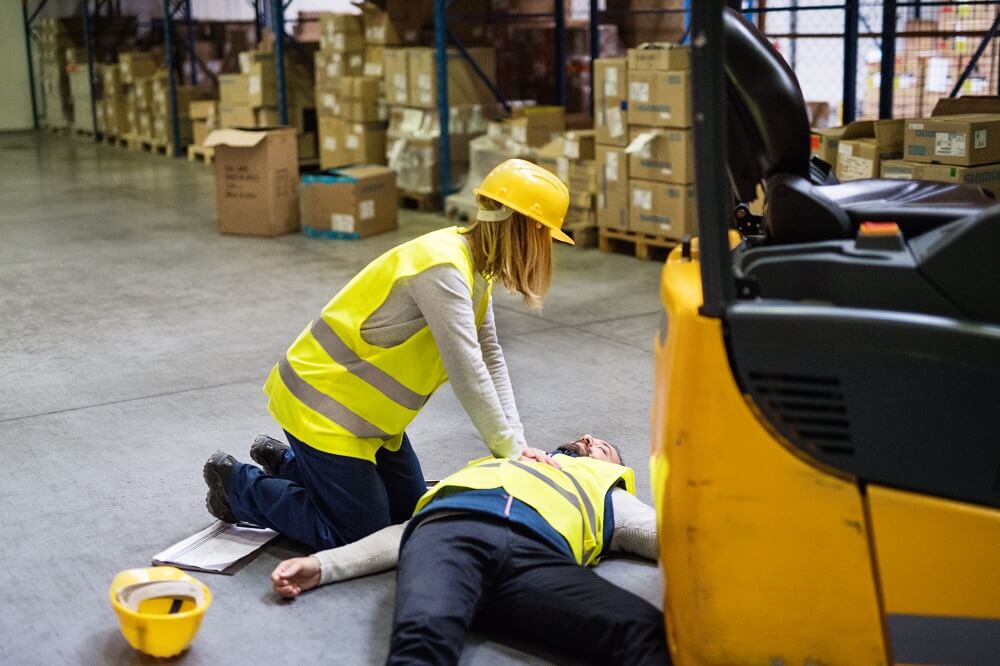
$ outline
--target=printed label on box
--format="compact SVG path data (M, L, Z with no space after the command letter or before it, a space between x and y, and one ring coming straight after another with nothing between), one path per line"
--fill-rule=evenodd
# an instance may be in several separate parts
M966 138L964 133L958 132L935 132L935 155L963 157L966 155Z
M625 128L620 107L616 107L607 110L607 124L609 135L614 138L624 135Z
M326 73L328 77L332 78L336 77L340 75L339 66L337 63L331 62L326 65Z
M432 85L431 80L430 74L425 73L421 73L418 77L418 88L428 90L430 90Z
M982 149L987 147L987 130L985 129L975 130L974 137L974 149Z
M631 101L642 102L649 102L649 83L636 81L629 84L629 98Z
M331 214L331 228L333 231L348 232L355 232L355 221L352 215L334 213L336 214Z
M633 189L632 194L632 206L645 210L652 210L652 191L639 189Z
M405 92L407 85L406 75L403 73L395 73L393 80L393 84L397 91L401 90Z
M605 197L604 192L599 192L597 195L597 205L600 210L606 208Z
M557 176L562 180L567 183L569 182L569 161L565 158L557 158Z
M511 128L511 136L515 142L522 143L526 143L527 130L526 127L520 126L516 126Z
M614 182L618 181L619 156L617 152L609 152L606 154L605 173L605 177L607 181Z
M853 145L845 143L840 143L838 147L838 154L840 158L848 158L853 156Z
M618 97L618 67L610 67L605 69L604 92L605 96Z
M842 155L838 161L838 176L842 180L850 180L870 178L878 176L874 172L874 160L849 155L845 156Z
M327 151L337 151L337 142L335 138L327 136L328 137L324 137L323 145L323 149Z
M352 68L363 67L363 56L360 54L353 54L349 59L349 66Z
M375 217L375 204L374 200L364 200L359 203L359 216L361 220L366 220Z
M357 135L353 134L349 134L345 139L345 144L347 148L351 150L359 148L359 140Z
M260 75L251 75L249 78L248 85L249 95L256 95L260 93L261 89L261 79Z
M566 158L573 159L579 159L579 142L572 140L567 140L564 144L564 154Z
M339 50L343 50L345 45L345 39L344 34L338 33L333 36L334 49Z
M432 104L433 100L431 91L425 90L421 90L420 93L419 102L422 104Z

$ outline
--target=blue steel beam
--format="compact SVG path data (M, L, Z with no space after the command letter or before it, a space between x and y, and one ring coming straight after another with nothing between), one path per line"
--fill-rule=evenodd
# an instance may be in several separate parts
M34 22L38 15L43 9L46 5L48 0L42 0L42 1L27 21L29 25ZM26 10L27 1L25 0L23 8Z
M286 83L284 63L284 46L285 38L284 15L285 4L280 0L271 0L272 22L272 28L275 39L275 67L279 124L288 125L288 115L286 91Z
M480 80L486 85L493 95L496 100L503 106L506 111L510 112L510 105L508 101L496 85L482 69L476 61L471 56L463 42L449 30L447 30L447 38L454 44L460 55L467 63Z
M897 7L896 0L886 0L883 4L881 74L880 76L879 117L883 119L891 118L893 110L893 89L895 70L895 52Z
M859 0L848 0L845 7L845 32L842 90L842 125L853 121L856 117L859 22Z
M170 149L172 156L177 157L180 153L179 121L177 103L177 76L174 58L173 29L173 14L170 4L170 0L163 0L164 24L164 45L166 57L166 63L168 74L168 94L170 118L172 133L172 139Z
M452 183L449 118L448 69L447 38L447 12L450 4L449 0L434 0L434 16L436 59L437 97L440 133L439 141L440 159L440 173L442 201L444 207L444 197L451 193Z
M595 118L595 78L594 74L595 68L594 61L600 57L600 34L599 30L601 13L598 0L590 0L589 7L589 33L590 63L589 69L591 77L590 116Z
M24 28L26 48L32 111L33 128L38 130L38 117L37 100L35 86L34 68L32 48L32 44L31 23L41 7L29 18L27 8L27 2L22 2L22 15Z
M566 73L566 47L565 43L566 37L565 9L564 0L554 0L555 26L554 42L556 105L565 106L567 90Z
M197 85L198 71L196 47L196 38L191 6L191 0L187 0L184 4L184 16L186 27L188 57L191 85Z
M1000 28L1000 14L998 12L990 29L983 39L959 78L949 96L953 98L957 96L962 86L978 62L990 41L996 37Z
M97 130L96 111L96 99L94 81L93 47L92 38L92 27L90 17L89 4L89 0L85 0L81 3L83 19L85 47L87 60L88 84L90 99L92 125L93 129L93 141L96 142L100 141L100 135Z

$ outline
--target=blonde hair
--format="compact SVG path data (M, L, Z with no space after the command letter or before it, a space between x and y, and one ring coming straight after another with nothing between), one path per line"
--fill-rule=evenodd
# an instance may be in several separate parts
M521 213L513 212L512 217L499 221L486 221L474 220L470 226L461 231L469 238L475 270L484 276L499 282L505 287L522 295L524 303L530 307L540 308L551 286L552 264L552 241L549 229ZM477 198L480 208L487 210L500 210L504 205L480 194Z

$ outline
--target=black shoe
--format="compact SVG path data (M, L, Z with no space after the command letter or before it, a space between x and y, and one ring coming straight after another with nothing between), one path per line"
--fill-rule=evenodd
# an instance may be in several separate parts
M216 451L205 463L203 469L203 477L208 487L208 492L206 498L206 507L209 513L223 522L232 523L237 522L228 499L228 489L230 477L237 460L232 456L222 451Z
M290 447L286 444L265 434L259 434L250 446L250 458L261 466L266 475L278 476L281 465L284 459L285 453Z

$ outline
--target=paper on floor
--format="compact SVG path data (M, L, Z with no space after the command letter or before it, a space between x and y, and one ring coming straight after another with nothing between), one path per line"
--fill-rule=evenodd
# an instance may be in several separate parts
M279 534L275 531L265 528L236 525L218 521L198 533L181 541L154 556L152 560L152 565L170 565L189 570L232 575L242 561L248 558Z

